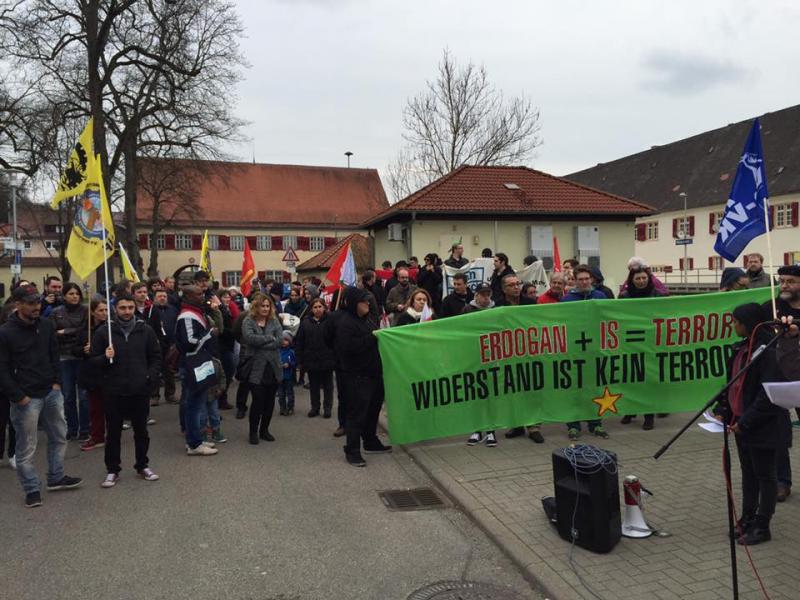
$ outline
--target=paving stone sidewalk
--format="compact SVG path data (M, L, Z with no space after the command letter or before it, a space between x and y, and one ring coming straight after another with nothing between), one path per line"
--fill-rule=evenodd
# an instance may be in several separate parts
M572 563L597 596L584 587L568 562L569 544L560 538L543 513L540 498L554 495L551 456L554 449L569 445L564 426L550 425L543 427L546 443L538 445L523 437L507 441L499 431L499 446L491 449L483 445L467 447L466 437L406 446L406 450L541 587L552 600L567 600L598 597L608 600L654 598L660 600L711 600L732 598L724 486L721 462L722 435L703 432L695 425L658 462L651 457L686 421L690 415L673 415L656 421L655 431L641 430L642 417L622 426L617 418L605 420L611 437L605 441L584 432L579 442L593 444L618 453L621 486L624 475L636 474L655 497L646 500L645 515L651 525L671 535L638 540L623 538L611 553L602 555L574 547ZM751 548L753 558L771 599L800 597L795 580L800 544L800 529L796 526L800 494L779 505L772 525L773 541ZM763 598L743 549L739 546L738 561L741 598ZM740 505L739 465L733 448L734 489ZM800 452L796 446L791 452L793 464L800 465Z

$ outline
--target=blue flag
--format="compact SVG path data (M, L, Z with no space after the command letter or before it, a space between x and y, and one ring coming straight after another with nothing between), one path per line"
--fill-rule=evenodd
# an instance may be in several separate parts
M718 254L730 262L734 262L754 237L766 233L768 225L766 221L764 207L767 202L768 196L766 172L760 135L759 119L757 117L754 122L738 165L730 196L720 223L714 249Z

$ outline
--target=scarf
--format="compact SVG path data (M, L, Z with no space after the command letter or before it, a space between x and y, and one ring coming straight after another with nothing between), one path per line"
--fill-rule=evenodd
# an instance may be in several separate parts
M121 319L117 319L117 323L120 328L121 329L126 341L133 330L136 324L136 318L132 318L126 321Z
M422 313L415 310L411 307L408 307L405 311L417 321L419 321L421 317Z

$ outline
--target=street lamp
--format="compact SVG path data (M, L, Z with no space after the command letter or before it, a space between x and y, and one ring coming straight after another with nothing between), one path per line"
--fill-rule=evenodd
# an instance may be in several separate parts
M344 153L347 158L347 168L350 168L350 158L353 154L353 152L349 151L347 151Z
M21 251L18 244L17 201L16 203L17 193L17 172L8 172L7 174L10 190L12 214L12 241L14 253L14 260L11 266L12 278L12 288L20 280L21 274Z
M679 231L680 236L684 241L683 245L684 253L682 276L683 284L688 284L688 246L687 241L689 236L688 225L688 215L687 202L688 194L685 192L680 192L679 196L683 198L683 221L681 229Z

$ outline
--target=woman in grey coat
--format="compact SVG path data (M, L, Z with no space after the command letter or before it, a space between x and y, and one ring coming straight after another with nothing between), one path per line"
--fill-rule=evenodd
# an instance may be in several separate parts
M239 365L240 374L250 385L253 397L249 418L250 427L249 440L251 444L258 444L260 439L271 442L276 440L269 432L269 426L274 408L277 386L282 377L282 371L279 352L282 336L282 328L278 320L274 305L269 296L259 293L252 298L249 314L243 319L242 328L243 358Z

